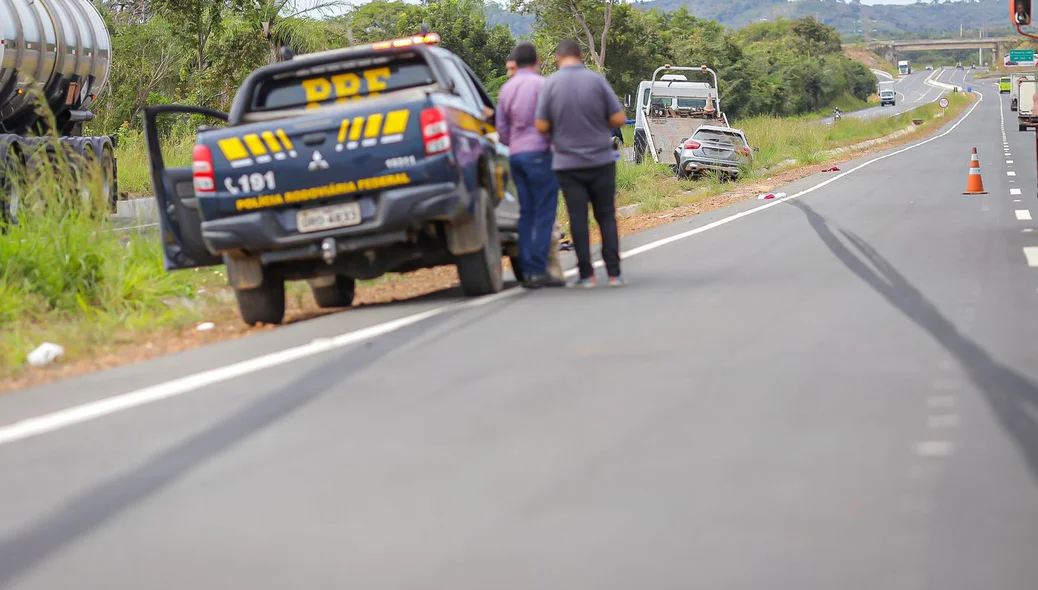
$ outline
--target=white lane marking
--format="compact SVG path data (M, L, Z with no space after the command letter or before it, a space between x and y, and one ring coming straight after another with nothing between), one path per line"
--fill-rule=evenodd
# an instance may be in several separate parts
M1014 203L1018 203L1022 201L1019 199L1014 199L1013 201Z
M818 184L797 193L778 199L773 200L764 205L738 213L703 226L638 247L621 254L621 257L637 255L692 236L708 231L736 220L759 212L791 200L800 198L873 164L882 160L896 156L944 137L951 133L968 118L983 100L983 94L976 92L980 98L960 119L945 132L899 150L874 158ZM596 266L601 266L602 262L598 261Z
M956 398L952 395L932 395L927 398L926 403L927 407L932 408L948 408L955 407L957 402Z
M925 441L917 443L916 448L916 453L921 456L926 457L942 457L952 455L954 448L952 443L948 441Z
M480 306L521 293L523 289L510 290L468 301L451 304L337 336L313 341L308 344L291 348L125 393L31 418L0 427L0 445L14 442L197 390L201 388L297 360L354 344L392 332L447 312ZM980 99L969 109L945 132L872 159L797 193L727 217L694 229L631 249L620 254L622 259L632 257L716 228L814 192L873 164L928 144L952 133L971 115L983 100L983 94L976 92ZM578 270L570 269L565 276L574 276ZM600 268L605 264L599 259L593 266Z
M1022 193L1021 189L1016 188L1012 188L1011 190L1010 188L1010 194L1013 195L1021 195Z
M1016 176L1016 172L1014 171L1007 171L1007 175L1011 177Z
M935 429L944 428L953 428L959 426L961 419L956 414L947 414L943 415L932 415L928 416L928 426Z
M1008 160L1007 159L1006 164L1010 165L1014 164L1014 161L1012 160Z
M1026 258L1027 262L1030 267L1038 267L1038 247L1024 247L1023 252Z
M1029 210L1015 210L1015 214L1017 219L1022 221L1027 220L1031 220L1032 218L1031 214Z

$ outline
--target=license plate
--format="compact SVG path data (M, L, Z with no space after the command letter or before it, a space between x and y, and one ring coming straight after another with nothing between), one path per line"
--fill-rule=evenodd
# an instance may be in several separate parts
M357 225L362 222L360 207L358 203L346 203L344 204L302 210L297 213L297 230L301 233L308 233L343 227Z

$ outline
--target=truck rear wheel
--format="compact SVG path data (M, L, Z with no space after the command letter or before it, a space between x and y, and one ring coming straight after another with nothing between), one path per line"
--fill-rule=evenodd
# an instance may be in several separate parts
M284 318L285 306L285 290L283 281L273 279L265 272L264 279L259 287L251 289L235 289L235 294L242 320L249 325L254 325L258 323L273 324L281 324Z
M19 153L13 144L0 145L0 227L7 225L14 225L18 223L18 209L20 205L20 185L24 180L23 176L25 172L24 163Z
M1022 124L1020 125L1019 126L1019 131L1021 131L1022 132L1027 130L1027 126Z
M355 280L351 278L341 275L335 275L333 284L325 286L315 286L311 283L311 290L318 307L323 308L342 308L351 306L355 295Z
M478 189L478 213L485 217L484 241L483 246L473 253L458 255L456 266L463 293L467 296L480 296L499 292L503 288L502 253L501 240L494 208L486 189Z

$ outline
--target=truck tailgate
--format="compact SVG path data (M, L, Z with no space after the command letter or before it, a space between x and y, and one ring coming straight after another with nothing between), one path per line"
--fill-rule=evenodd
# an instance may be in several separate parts
M209 147L212 154L218 206L208 212L221 216L248 210L298 206L306 203L353 197L394 187L433 181L447 173L443 157L426 158L420 127L421 112L430 104L424 92L405 93L398 99L363 100L350 104L315 110L313 115L279 120L268 123L254 123L205 133L199 136L199 143Z

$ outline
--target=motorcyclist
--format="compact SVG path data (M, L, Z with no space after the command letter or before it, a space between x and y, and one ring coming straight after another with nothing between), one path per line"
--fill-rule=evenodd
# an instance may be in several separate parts
M842 113L838 106L834 110L833 114L834 118L838 120L842 118Z

